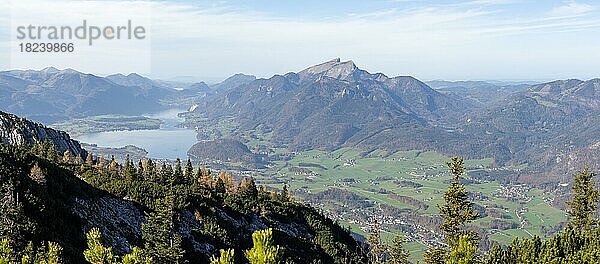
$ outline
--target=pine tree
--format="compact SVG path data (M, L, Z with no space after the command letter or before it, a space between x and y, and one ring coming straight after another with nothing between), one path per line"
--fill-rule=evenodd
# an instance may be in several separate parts
M109 164L109 169L112 171L117 171L118 167L119 167L119 165L116 161L114 156L111 156L111 160Z
M284 201L290 201L291 197L290 193L288 189L287 185L284 185L280 194L281 200Z
M226 194L226 189L225 184L222 178L218 177L215 184L215 192L218 194L222 194L222 195Z
M75 161L75 159L73 155L71 154L70 150L67 149L63 154L62 162L63 161L65 163L71 163Z
M132 252L123 256L122 260L122 264L150 264L154 263L151 258L146 257L144 253L141 248L136 247L132 247Z
M446 264L474 264L479 263L476 255L477 247L474 243L472 239L469 235L461 235L458 240L457 246L450 252L449 252Z
M176 226L176 215L173 195L168 195L164 198L158 200L154 212L148 213L147 216L147 223L142 225L142 237L145 243L145 250L151 259L158 263L180 263L182 259L184 252L181 247L182 239L178 232Z
M5 239L0 240L0 264L7 264L12 263L14 252L10 244L8 239L4 238Z
M51 161L56 162L58 159L58 157L56 149L54 144L46 138L44 141L43 146L45 158Z
M137 174L139 178L143 179L145 176L145 169L144 171L145 167L144 164L141 159L138 163Z
M581 172L574 176L573 191L573 196L571 200L567 202L570 208L568 213L571 218L570 225L576 228L585 229L590 229L597 226L597 219L593 216L596 212L600 195L599 190L595 187L595 183L593 180L596 174L589 171L588 166Z
M211 262L209 263L214 264L234 264L234 250L232 249L225 250L221 249L220 252L220 256L212 256L210 260Z
M468 234L473 240L477 240L477 235L473 232L466 231L464 225L477 218L477 212L473 209L473 205L469 200L464 185L459 182L463 172L464 174L463 158L453 157L451 162L446 163L453 176L452 182L444 195L445 204L441 206L438 206L444 221L440 227L444 234L447 243L453 250L458 244L458 238L464 234Z
M188 159L185 166L184 176L186 184L192 183L193 181L194 174L194 170L190 159L188 157Z
M446 250L442 248L434 247L435 248L430 248L425 252L423 256L424 258L424 263L429 264L445 264L447 256L447 254Z
M406 240L403 236L397 236L393 239L391 247L389 247L389 261L386 263L395 264L408 264L408 259L410 255L408 251L404 247Z
M137 171L133 163L130 159L128 155L127 155L125 163L124 174L126 180L131 181L137 180Z
M173 181L172 179L173 184L181 184L185 182L184 175L182 170L181 161L178 157L176 160L174 173L173 174Z
M380 234L381 230L380 224L375 220L371 229L371 231L367 239L367 241L369 248L368 254L369 258L369 263L375 264L384 263L385 255L387 250L386 246L382 243Z
M253 177L248 178L244 177L241 182L238 189L238 193L243 197L250 200L256 199L258 196L258 190Z
M57 243L53 242L48 242L48 249L45 258L45 262L41 263L48 264L58 264L62 263L61 255L62 251L62 247Z
M171 184L173 183L172 178L173 180L173 170L172 166L165 163L163 163L159 173L160 174L160 178L159 182L163 184Z
M248 260L251 264L275 264L279 263L282 259L283 253L283 249L278 246L273 246L272 229L268 229L254 232L252 235L253 244L253 248L245 251L245 255Z
M91 153L87 153L89 154L86 157L86 162L85 160L86 165L92 166L93 164L94 166L93 161L93 155Z
M101 231L97 228L92 228L86 235L88 248L84 252L85 260L93 264L111 264L116 262L116 257L113 253L111 247L107 248L102 245Z

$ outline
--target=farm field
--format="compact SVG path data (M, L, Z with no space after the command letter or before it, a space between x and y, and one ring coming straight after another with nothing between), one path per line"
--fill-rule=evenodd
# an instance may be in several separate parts
M275 166L262 172L256 180L275 188L281 188L285 183L296 197L324 210L328 215L356 233L366 236L375 221L390 232L381 235L386 239L391 239L397 233L403 233L410 241L409 247L413 256L419 257L427 247L441 241L439 234L415 235L420 230L430 230L439 224L437 205L443 203L443 194L451 179L445 164L450 158L434 152L408 151L389 153L379 150L367 153L355 148L342 148L331 152L316 150L295 153L289 161L274 161ZM538 189L517 185L504 186L497 182L471 178L469 172L477 171L514 170L519 168L492 168L492 159L465 160L467 171L464 182L471 197L482 217L471 224L474 229L482 231L489 242L510 243L512 237L549 236L548 231L567 220L564 212L550 205L555 195Z

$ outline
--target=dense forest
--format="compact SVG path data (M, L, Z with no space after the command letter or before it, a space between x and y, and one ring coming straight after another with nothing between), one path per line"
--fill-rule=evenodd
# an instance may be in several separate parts
M68 152L58 154L53 144L46 141L28 146L0 145L0 190L2 195L0 225L0 263L253 263L408 263L409 253L404 247L405 239L399 235L388 244L382 240L379 225L374 223L370 235L363 241L359 241L348 230L324 216L316 209L295 200L285 185L280 192L256 186L252 176L238 180L226 172L214 173L203 166L194 169L191 162L158 163L149 159L136 162L128 159L123 164L88 154L85 160ZM453 179L443 197L445 202L439 206L439 213L444 220L439 228L446 240L442 246L429 248L424 257L424 263L594 263L600 258L600 232L597 215L599 192L595 185L594 173L586 169L574 176L573 194L569 204L570 221L565 229L549 239L531 238L515 238L510 245L495 245L488 253L478 248L479 240L477 233L469 229L468 224L479 217L461 181L465 170L462 159L454 157L447 165Z

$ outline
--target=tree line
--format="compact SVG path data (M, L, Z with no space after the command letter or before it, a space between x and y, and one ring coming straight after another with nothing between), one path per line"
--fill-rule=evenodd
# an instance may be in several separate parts
M92 185L121 197L127 197L147 207L146 221L142 226L142 245L131 248L128 253L119 256L103 240L101 230L94 227L86 233L87 249L82 253L86 261L96 264L131 263L184 263L190 260L183 258L187 253L183 246L183 240L178 230L181 209L194 210L195 219L202 224L203 229L194 231L204 236L212 238L223 247L207 261L214 263L232 263L245 262L254 264L283 263L290 260L289 241L279 241L274 228L258 230L251 234L251 241L247 242L221 221L218 215L209 209L217 204L222 204L237 212L302 218L316 235L312 242L331 256L334 263L409 263L410 254L405 248L405 239L401 236L395 237L390 244L383 243L379 226L376 222L371 233L359 249L349 247L351 238L348 230L324 218L313 209L293 200L286 185L279 193L257 186L253 178L244 178L238 182L230 174L223 172L215 175L204 166L195 169L189 159L184 166L179 158L173 165L166 163L158 164L150 159L141 160L136 164L128 158L121 165L113 158L106 160L101 156L94 158L90 153L84 161L66 153L60 159L50 142L35 145L25 151L38 157L71 169ZM479 217L461 180L465 171L463 158L453 157L446 165L453 178L444 195L444 203L438 206L443 221L439 228L444 238L444 245L430 248L425 252L423 262L428 264L541 263L596 263L600 256L600 231L597 206L600 194L594 180L595 174L587 168L574 176L572 198L568 203L570 220L565 229L549 239L544 240L536 236L529 238L515 238L508 246L494 245L491 250L484 252L478 246L480 238L468 225ZM61 263L61 244L54 242L31 242L24 246L18 231L30 224L25 220L20 220L23 210L14 186L3 184L3 208L0 245L0 263ZM29 177L40 182L45 181L44 170L36 161L29 171ZM19 170L3 163L0 169L0 175L9 175ZM244 250L237 248L240 244L252 246ZM290 208L301 208L300 213L290 212Z

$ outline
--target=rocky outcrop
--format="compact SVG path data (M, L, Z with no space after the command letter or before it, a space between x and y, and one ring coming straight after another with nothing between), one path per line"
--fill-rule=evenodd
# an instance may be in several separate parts
M63 153L68 150L72 155L81 157L82 159L86 159L87 153L81 146L79 142L72 139L70 137L66 132L54 130L38 123L35 123L20 117L0 111L0 139L3 144L9 144L14 145L27 144L31 145L36 143L45 141L46 139L52 142L59 153Z

